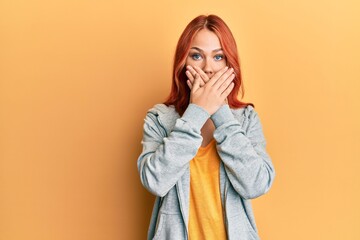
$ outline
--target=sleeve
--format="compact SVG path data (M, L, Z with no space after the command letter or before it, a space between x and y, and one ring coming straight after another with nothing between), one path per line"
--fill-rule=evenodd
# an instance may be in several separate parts
M204 124L211 115L200 106L190 103L181 118L177 119L174 127L169 136L164 136L164 133L155 113L148 112L145 119L142 143L143 149L137 161L137 165L141 181L144 187L154 195L162 197L172 188L184 173L187 168L190 161L196 154L202 142L201 129Z
M249 126L246 133L241 127L239 121L235 118L227 104L221 107L211 117L216 128L214 132L214 137L217 142L217 150L222 161L223 161L226 173L232 185L241 197L245 199L251 199L256 198L268 192L275 178L275 171L271 159L266 150L266 141L263 134L262 127L259 117L254 109L249 115Z

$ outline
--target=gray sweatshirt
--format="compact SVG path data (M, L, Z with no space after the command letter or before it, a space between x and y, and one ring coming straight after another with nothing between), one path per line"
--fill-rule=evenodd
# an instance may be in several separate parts
M228 104L223 105L212 115L198 105L190 103L182 116L178 114L173 106L167 106L163 104L157 104L147 112L144 122L143 137L142 141L143 149L137 161L137 165L141 181L144 187L156 196L148 232L148 240L154 239L169 240L179 240L188 239L189 202L190 192L190 172L189 163L196 154L202 142L201 129L207 119L211 118L215 126L213 137L215 138L217 151L221 159L220 168L220 191L228 240L260 240L251 204L251 200L268 192L275 178L275 171L271 159L266 150L266 143L259 117L252 105L239 109L230 109Z

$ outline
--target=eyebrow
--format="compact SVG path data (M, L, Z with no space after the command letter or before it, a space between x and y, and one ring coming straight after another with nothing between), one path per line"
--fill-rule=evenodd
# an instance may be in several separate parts
M197 47L193 47L190 49L193 49L198 50L198 51L203 53L204 51L201 49ZM222 48L217 48L219 49L215 49L211 52L217 52L222 50Z

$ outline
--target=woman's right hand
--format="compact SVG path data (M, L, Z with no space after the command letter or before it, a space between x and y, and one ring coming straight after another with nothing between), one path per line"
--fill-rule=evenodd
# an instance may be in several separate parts
M190 98L190 103L193 103L203 108L211 115L217 111L224 103L224 102L227 97L231 92L234 86L233 80L235 76L232 68L225 67L216 73L214 75L211 79L204 84L202 79L198 73L195 74L195 78L192 85L191 89Z

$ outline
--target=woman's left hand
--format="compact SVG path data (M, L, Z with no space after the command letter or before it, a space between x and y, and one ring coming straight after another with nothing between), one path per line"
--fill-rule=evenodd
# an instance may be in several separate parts
M187 68L186 74L188 78L189 81L187 81L189 87L191 90L194 82L196 72L197 73L198 73L201 78L202 82L201 80L200 87L201 87L206 84L209 80L209 78L205 72L200 68L195 66L193 67L189 65L185 68ZM223 103L228 104L228 100L226 97Z

